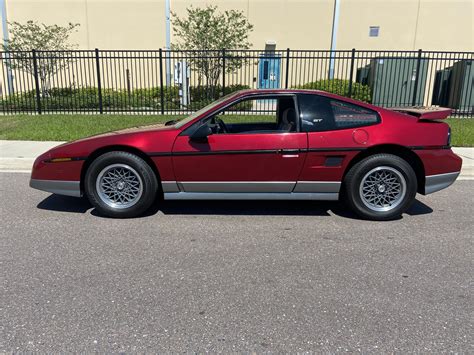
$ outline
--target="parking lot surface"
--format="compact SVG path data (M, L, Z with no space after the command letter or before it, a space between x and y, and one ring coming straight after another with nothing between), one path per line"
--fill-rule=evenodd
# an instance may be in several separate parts
M117 220L99 217L85 200L51 195L28 188L29 174L0 173L0 351L115 351L227 352L231 351L318 352L358 351L369 352L473 352L473 276L474 181L458 181L448 189L426 197L421 196L403 219L389 222L360 221L337 203L309 202L245 202L179 201L163 203L159 211L139 219Z

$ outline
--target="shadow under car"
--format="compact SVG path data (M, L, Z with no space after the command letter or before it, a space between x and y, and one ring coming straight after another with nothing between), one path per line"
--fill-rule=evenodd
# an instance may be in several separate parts
M334 214L345 218L356 219L361 219L349 210L342 202L322 201L267 201L263 200L249 201L230 200L224 201L201 200L199 201L167 201L159 200L141 217L145 217L153 215L160 211L165 215L245 215L266 216L271 215L294 216L330 216L329 210ZM85 213L93 207L86 198L77 198L52 194L40 202L36 208L57 212ZM411 216L428 214L434 212L431 208L419 200L415 201L406 213ZM102 217L94 208L90 213L96 216Z

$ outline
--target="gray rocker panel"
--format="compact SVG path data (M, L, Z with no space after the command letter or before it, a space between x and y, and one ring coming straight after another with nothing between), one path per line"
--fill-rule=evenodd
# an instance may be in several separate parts
M178 185L181 191L190 192L222 193L291 193L296 183L297 182L278 182L274 181L264 182L245 181L225 182L211 182L178 182Z
M221 200L225 199L236 200L256 200L260 199L265 200L338 200L341 182L311 181L298 182L287 181L283 182L277 181L260 182L250 181L222 182L215 181L193 182L182 182L166 181L162 183L165 200Z
M338 193L340 189L341 183L328 181L302 181L298 182L288 181L270 181L266 182L256 181L236 181L232 182L212 181L190 182L162 181L163 193L182 192L211 193L292 193Z
M164 193L164 199L167 200L338 200L340 194L336 193L256 193L258 192L250 193L219 193L197 192L173 192L169 193Z

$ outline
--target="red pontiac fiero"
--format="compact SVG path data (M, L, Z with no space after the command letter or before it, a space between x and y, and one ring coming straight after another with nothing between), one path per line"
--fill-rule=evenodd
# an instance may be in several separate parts
M78 197L85 195L101 214L113 217L133 217L144 213L162 193L164 200L217 199L248 200L344 200L360 217L376 220L388 220L400 216L414 201L416 193L429 194L445 188L452 184L460 173L462 161L450 148L450 127L441 121L451 113L450 109L383 108L320 91L304 90L243 90L226 96L184 119L159 127L153 126L122 130L79 140L56 147L38 157L33 165L30 187L54 193Z

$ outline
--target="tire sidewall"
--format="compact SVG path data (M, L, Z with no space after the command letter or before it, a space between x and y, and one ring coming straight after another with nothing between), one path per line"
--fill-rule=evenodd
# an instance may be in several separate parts
M101 214L111 217L125 218L138 216L147 210L155 200L157 194L158 186L157 180L153 171L145 161L136 155L126 152L113 151L115 152L105 153L94 160L89 167L86 172L84 185L86 194L89 200ZM98 194L96 183L99 174L104 168L114 164L124 164L130 166L139 174L142 181L143 189L140 199L132 206L128 208L120 209L113 208L102 201Z
M412 167L403 159L397 156L388 154L379 154L367 158L358 163L353 167L348 175L348 181L346 181L346 192L349 203L356 213L362 217L377 220L388 220L398 217L409 208L415 198L417 190L417 180L416 175ZM406 193L401 203L393 209L389 211L374 211L370 209L364 204L360 195L360 186L365 175L371 170L381 166L386 166L395 169L404 177L406 184Z

